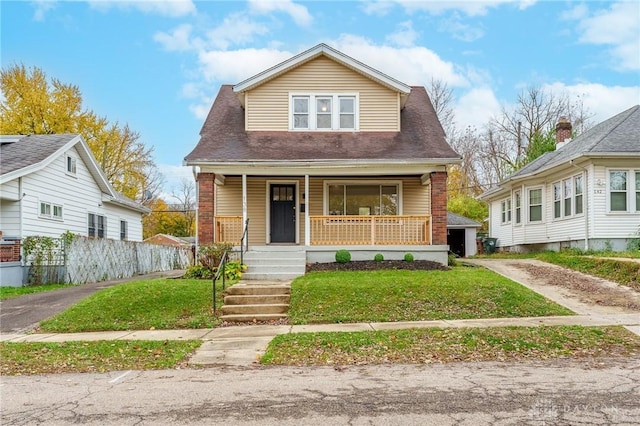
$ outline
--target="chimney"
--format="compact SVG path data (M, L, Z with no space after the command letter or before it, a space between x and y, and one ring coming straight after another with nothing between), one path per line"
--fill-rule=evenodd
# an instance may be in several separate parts
M560 117L558 122L556 125L556 149L558 149L566 143L570 141L571 137L572 126L570 122L568 121L566 117Z

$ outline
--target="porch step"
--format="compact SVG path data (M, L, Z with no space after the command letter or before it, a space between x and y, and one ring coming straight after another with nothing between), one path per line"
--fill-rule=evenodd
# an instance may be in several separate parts
M245 278L246 273L242 281L225 290L224 303L221 309L222 313L221 320L229 322L238 322L271 321L286 318L289 307L291 289L290 282L285 282L274 280L256 282L253 284L246 284Z
M224 321L231 322L242 322L265 321L273 321L281 319L287 318L287 314L261 314L257 315L245 314L233 314L229 315L225 315L221 317Z
M288 303L284 304L268 304L264 303L258 304L246 304L230 305L226 304L222 308L223 317L226 315L234 315L238 314L249 315L276 314L286 314L290 305Z
M266 304L284 304L288 305L290 302L290 294L275 294L273 295L230 295L224 297L224 305L253 305L261 303Z
M297 247L272 247L268 246L249 250L244 256L244 263L248 266L248 270L243 274L243 279L252 280L292 279L305 274L306 268L306 252Z

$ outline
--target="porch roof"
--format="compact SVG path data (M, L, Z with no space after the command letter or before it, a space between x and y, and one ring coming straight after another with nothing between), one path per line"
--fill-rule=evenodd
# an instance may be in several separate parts
M401 114L401 132L299 132L277 131L245 131L245 113L230 84L222 86L203 126L199 143L185 158L185 165L201 165L226 163L292 161L317 162L357 160L382 164L386 162L395 163L402 161L413 163L447 164L458 163L461 157L446 142L445 135L424 87L412 87L404 109Z

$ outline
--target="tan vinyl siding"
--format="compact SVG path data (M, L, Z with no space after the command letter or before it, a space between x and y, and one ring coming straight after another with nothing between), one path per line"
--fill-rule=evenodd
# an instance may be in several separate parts
M326 57L319 57L296 68L248 92L246 99L246 130L281 131L289 131L289 93L359 93L359 131L399 131L400 121L399 94Z
M304 178L274 177L247 177L247 202L248 216L250 220L249 233L249 245L264 245L267 241L268 232L267 225L267 213L269 206L267 196L268 192L267 181L274 183L292 183L297 182L298 190L296 197L297 215L297 222L299 229L299 243L304 244L305 227L304 214L299 207L302 202L306 203L312 216L319 216L324 215L324 184L326 180L335 181L346 180L351 182L357 180L384 182L384 178L379 180L370 177L361 179L335 177L309 178L309 194L305 194L305 200L301 197L305 191ZM428 185L421 185L419 177L410 177L392 178L394 182L401 181L403 190L402 201L404 215L423 215L430 214L430 189ZM226 176L225 185L216 186L215 211L216 216L242 216L242 178L238 176Z

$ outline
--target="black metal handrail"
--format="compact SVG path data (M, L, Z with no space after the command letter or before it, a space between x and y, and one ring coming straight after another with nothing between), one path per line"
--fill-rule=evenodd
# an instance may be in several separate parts
M219 264L215 274L212 279L212 299L213 313L216 314L216 283L218 279L222 276L222 288L224 292L226 285L226 276L225 271L228 258L228 251L225 250L222 256Z
M249 247L248 238L248 232L249 218L247 218L244 225L243 234L240 243L240 260L241 264L244 264L244 260L243 256L244 252L248 251ZM245 243L246 245L246 250L245 249Z

